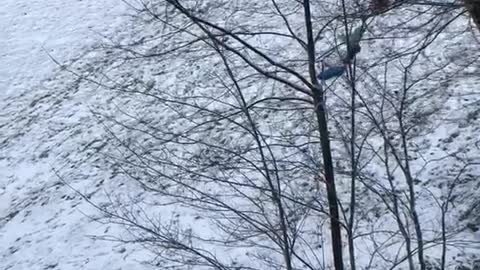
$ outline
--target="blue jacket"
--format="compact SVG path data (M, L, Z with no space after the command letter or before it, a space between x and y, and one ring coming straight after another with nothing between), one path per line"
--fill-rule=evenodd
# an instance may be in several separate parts
M337 77L341 76L345 71L345 67L343 66L335 66L327 68L319 74L317 76L318 79L321 80L326 80Z

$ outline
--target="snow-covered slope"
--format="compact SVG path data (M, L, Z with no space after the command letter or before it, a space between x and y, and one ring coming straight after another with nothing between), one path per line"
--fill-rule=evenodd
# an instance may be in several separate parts
M80 58L104 37L112 35L125 20L125 6L119 0L47 0L3 0L0 4L0 224L0 269L22 270L29 269L142 269L136 260L141 259L141 255L129 256L132 250L112 242L98 241L87 236L107 232L113 228L92 222L88 214L97 214L53 173L52 168L68 175L64 180L82 191L96 192L101 188L88 176L96 173L95 168L87 167L81 168L74 166L87 157L85 149L100 146L96 140L100 135L92 126L91 115L88 108L93 100L85 92L81 95L76 91L75 80L59 72L59 66L51 60L49 54L60 62L69 62Z
M192 96L200 93L215 100L212 106L222 108L226 99L215 84L217 77L206 76L223 72L220 62L204 47L196 53L174 55L169 59L137 59L119 47L112 50L98 47L110 37L118 42L139 40L133 48L149 53L165 50L156 39L162 29L161 25L147 20L129 27L129 18L122 15L126 10L119 0L77 0L68 2L61 0L3 0L0 6L0 132L0 269L151 269L140 261L155 258L143 248L132 244L98 239L99 235L122 236L125 232L115 225L96 222L103 214L85 201L91 199L100 206L109 207L117 198L109 195L127 196L117 201L139 202L140 207L154 205L148 210L161 211L174 222L178 220L191 232L191 227L212 237L207 219L192 210L193 214L184 209L184 216L174 214L171 205L159 206L155 192L144 192L132 181L124 181L119 168L107 162L112 157L126 157L129 153L110 137L91 111L104 112L120 122L109 127L117 130L116 134L145 152L145 157L164 158L156 152L163 139L150 134L170 136L176 132L190 128L189 124L170 116L178 112L176 107L164 108L147 94L173 96L196 101ZM433 130L421 145L416 166L426 166L435 160L435 166L417 169L425 174L446 175L451 161L442 158L448 153L459 153L466 161L478 158L478 111L474 106L478 105L478 65L472 65L470 74L460 73L467 78L450 80L442 88L447 94L440 99L424 101L428 106L437 103L445 105L429 127ZM438 225L438 208L431 196L448 178L426 176L425 189L420 187L419 212L429 231ZM305 119L293 114L291 120L279 113L257 115L262 128L289 132L311 128L307 120L304 127L297 124ZM455 207L449 226L463 228L470 220L458 222L460 213L475 204L475 178L479 172L472 169L472 175L455 193L466 194ZM478 258L474 255L479 242L476 222L474 228L456 236L459 244L467 242L473 246L466 254L449 252L451 269L466 261L470 267ZM218 125L200 136L217 143L237 144L239 148L246 147L245 153L252 151L245 141L244 135L231 128ZM380 229L396 230L391 218L385 209L376 211L375 200L364 196L366 216L381 213L386 220L376 217ZM303 52L285 50L286 44L260 40L270 51L277 52L280 59L303 57ZM247 80L244 87L253 100L263 95L280 95L283 89L264 87L263 92L256 88L256 79L250 84ZM358 244L361 264L372 253L366 241ZM449 51L453 56L466 49L474 38L470 37L466 43L463 39ZM198 162L207 161L206 167L215 173L217 160L207 160L211 155L198 155ZM69 70L97 81L83 80L62 69L48 55L60 63L68 64ZM125 86L126 93L111 92L97 83ZM245 255L241 247L222 259L235 261ZM274 21L251 20L252 25L270 24L272 29L281 24ZM145 171L138 174L149 180L158 176ZM363 51L359 63L368 63L368 54ZM126 215L139 209L129 204ZM287 179L313 179L298 177L294 173ZM318 237L319 231L313 230L312 241ZM279 155L288 161L289 151ZM144 91L147 95L134 95L135 91ZM368 229L371 220L366 220L364 230ZM187 159L187 166L198 166ZM113 154L105 160L101 154ZM101 77L102 71L112 79ZM184 108L187 115L193 111ZM193 147L192 158L197 154ZM465 111L457 109L466 105ZM298 189L291 192L298 196ZM147 130L135 130L137 126ZM296 68L303 69L301 62ZM294 152L292 161L298 157Z

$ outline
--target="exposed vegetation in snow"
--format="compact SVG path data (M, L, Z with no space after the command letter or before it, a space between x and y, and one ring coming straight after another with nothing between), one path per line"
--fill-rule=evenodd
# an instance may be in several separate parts
M337 220L341 230L344 269L480 269L480 199L478 195L480 171L480 111L478 33L460 3L396 3L389 6L322 1L309 3L310 17L302 1L171 1L128 1L130 17L115 15L126 11L112 3L77 2L79 8L41 4L43 12L63 18L62 11L72 12L63 30L54 19L33 17L50 35L32 51L28 66L19 64L18 47L27 52L32 41L19 36L29 34L20 27L7 32L6 51L0 77L7 91L1 94L0 175L0 265L6 269L153 269L332 269L334 265L330 227ZM325 137L331 144L339 220L332 219L331 180L325 158ZM317 83L315 76L329 67L343 66L346 70ZM323 137L320 106L324 109L330 136ZM79 25L93 26L94 30L64 36ZM19 14L26 7L9 0L7 8ZM95 42L83 39L98 31L102 33ZM355 33L363 24L366 29L358 41ZM63 36L59 44L47 41L56 36ZM361 49L348 54L357 42ZM310 40L307 20L313 25Z

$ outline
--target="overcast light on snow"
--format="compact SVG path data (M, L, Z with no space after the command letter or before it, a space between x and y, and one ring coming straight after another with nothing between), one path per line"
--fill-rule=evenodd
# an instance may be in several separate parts
M45 82L59 70L58 65L50 58L49 54L60 62L67 61L80 55L91 46L100 41L103 35L107 36L113 34L124 19L125 7L119 0L1 0L0 5L0 216L0 269L5 270L47 269L56 267L63 269L142 269L136 259L127 257L131 251L126 251L124 247L116 247L114 243L92 240L89 235L106 232L97 224L91 224L84 211L88 211L88 207L76 207L79 203L72 192L62 187L64 194L60 194L56 188L57 178L52 172L52 168L58 168L60 155L51 155L47 158L39 159L41 144L50 149L49 141L44 139L44 134L52 124L52 119L56 113L46 117L32 116L38 120L32 127L24 126L12 129L12 123L21 123L29 117L27 113L34 100L45 94L48 87ZM64 123L77 122L72 114L65 119L57 120ZM81 104L69 105L68 110L73 114ZM18 132L22 133L14 143L11 135ZM72 196L71 201L65 196Z
M322 207L327 206L317 131L313 115L310 86L288 72L280 71L241 43L227 37L221 41L246 51L244 58L226 53L228 61L217 56L223 51L193 39L198 28L184 17L169 17L177 11L162 9L172 24L194 30L185 33L139 13L135 17L122 0L0 0L0 270L88 269L139 270L162 269L145 262L159 262L155 237L150 251L147 240L144 246L123 241L133 236L150 237L148 230L133 233L126 224L102 223L108 215L98 210L118 208L156 229L165 224L191 245L198 244L234 268L241 270L241 264L257 266L255 260L281 259L283 255L268 236L269 231L249 232L247 219L254 216L277 230L274 193L278 187L283 193L293 237L299 236L296 248L306 257L315 253L314 264L323 265L331 258L328 215ZM384 270L374 264L390 263L389 258L400 258L405 246L390 206L397 203L393 198L405 198L400 206L410 238L416 242L407 201L409 197L400 166L382 167L382 155L402 144L396 126L395 102L403 99L408 108L404 112L415 135L406 139L413 150L386 164L410 160L419 217L427 243L426 258L438 264L440 255L440 205L451 185L455 190L445 224L452 232L446 269L480 270L480 248L480 201L474 196L479 188L480 142L475 134L479 134L480 75L478 62L462 63L469 57L479 59L478 49L469 56L459 55L472 48L476 36L465 30L472 25L465 16L458 16L418 57L405 72L413 82L407 103L395 87L402 84L404 59L399 60L386 52L409 48L409 42L421 44L415 32L405 40L384 38L381 32L397 22L374 18L365 34L354 17L352 25L357 25L357 45L361 42L362 48L345 60L346 48L335 51L338 33L328 27L318 38L317 54L327 55L318 64L334 65L331 70L318 76L326 90L328 113L332 144L339 197L345 220L349 211L349 185L347 144L339 139L349 122L341 97L350 95L346 67L355 57L366 100L356 100L358 137L365 135L359 160L366 154L362 183L357 185L356 246L359 266L372 263L370 270ZM245 39L304 76L308 73L304 48L285 33L298 31L298 39L304 39L304 19L294 12L288 15L293 28L282 29L285 18L275 17L270 1L252 1L252 6L236 6L240 1L224 2L225 8L270 8L269 12L234 12L228 15L216 11L216 1L202 1L197 11L223 23L226 28L245 22L240 31L269 30L262 34L247 34ZM385 134L378 132L366 112L369 101L384 122ZM229 88L230 78L224 63L231 63L239 82ZM278 186L262 182L274 167ZM286 76L280 78L294 82L287 87L264 74ZM272 161L255 151L270 144ZM437 65L443 68L422 78L422 64L432 69ZM233 215L239 208L248 213L245 219ZM377 99L385 98L393 103L376 106ZM251 61L268 72L260 73L247 62ZM386 57L393 57L385 65L385 73L379 72ZM407 270L405 259L394 269ZM260 141L249 128L263 132ZM402 35L401 29L393 29L388 35ZM317 203L321 206L318 213L308 207ZM347 263L347 242L344 238L344 259ZM141 153L138 161L129 147ZM270 31L279 30L283 34L272 37ZM460 169L462 163L471 162L467 170ZM127 50L117 44L131 43ZM385 255L377 243L385 244ZM459 170L467 176L454 177ZM148 214L139 210L150 206ZM235 86L244 99L236 96ZM295 101L283 100L285 94ZM139 57L150 53L156 57ZM454 268L465 264L471 268ZM99 209L88 203L91 199Z

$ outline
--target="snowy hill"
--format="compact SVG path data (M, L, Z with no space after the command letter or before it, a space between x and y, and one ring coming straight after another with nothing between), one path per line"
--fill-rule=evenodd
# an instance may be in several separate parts
M40 1L4 0L0 5L0 110L0 269L161 269L172 261L185 268L204 269L203 260L171 243L195 247L231 269L274 269L283 259L275 238L256 227L255 222L276 226L275 204L271 202L263 171L275 173L284 197L289 224L298 253L318 268L331 267L325 193L320 173L318 141L311 109L304 104L282 99L302 97L289 88L262 77L232 52L246 47L232 38L224 41L232 50L227 61L218 56L222 50L195 40L202 32L187 20L166 9L167 24L145 11L133 19L125 14L137 14L117 0ZM396 115L384 107L396 107L404 78L400 70L406 62L382 63L383 56L396 59L395 50L407 49L425 35L433 45L418 56L420 63L405 71L413 83L407 99L406 124L412 126L411 137L407 138L411 153L399 156L397 161L410 160L415 182L418 214L423 225L427 260L433 270L440 262L442 219L447 229L449 242L446 269L478 270L480 266L480 201L478 197L480 169L479 77L478 52L464 54L477 44L475 32L466 32L467 18L461 17L434 39L429 34L406 35L387 17L373 21L358 57L359 94L364 94L365 100L358 100L358 135L365 135L357 191L356 248L360 269L408 268L400 250L405 246L392 210L397 193L408 235L416 242L415 229L408 215L408 188L397 163L385 172L382 133L375 130L372 118L391 119ZM256 11L274 7L260 1L239 7L232 1L223 4L198 6L198 12L223 25L244 31L298 31L298 38L303 39L303 19L294 13L288 15L292 29L285 30L282 17ZM347 79L324 82L331 110L329 114L342 214L349 216L349 191L348 151L344 148L344 135L348 133L348 109L342 98L349 95ZM245 38L301 74L306 73L303 48L284 35ZM396 122L385 124L392 150L401 146L401 134L396 133ZM319 46L318 53L328 65L339 61L325 46ZM247 53L249 61L256 61L271 74L278 74L269 62ZM322 45L335 46L334 26L320 38ZM237 85L230 83L224 64L229 62L239 79ZM242 219L228 211L231 203L249 215ZM402 37L406 42L383 40L384 30L389 29L388 35ZM301 84L293 74L278 72L294 85ZM265 159L256 151L264 146L272 157ZM252 134L251 122L257 123L260 140ZM245 9L245 13L222 14L223 10ZM245 114L241 102L251 104L251 115ZM448 212L442 217L442 200L448 200ZM299 269L308 263L297 258ZM236 86L246 101L235 94ZM316 21L321 27L323 20L320 15Z
M49 54L61 62L69 62L79 58L102 40L103 35L113 35L125 20L125 6L115 0L109 1L84 0L66 1L28 1L7 0L0 2L0 45L2 49L0 58L0 269L142 269L137 261L141 256L130 256L132 251L124 246L115 243L95 240L88 236L105 233L111 227L92 222L85 214L96 214L81 198L60 182L52 168L68 175L68 181L81 191L98 192L101 185L95 187L97 178L87 177L96 173L95 168L81 167L81 162L87 158L89 145L100 146L95 141L101 135L93 125L88 107L93 103L86 93L77 93L74 79L60 75L60 68L50 59Z

